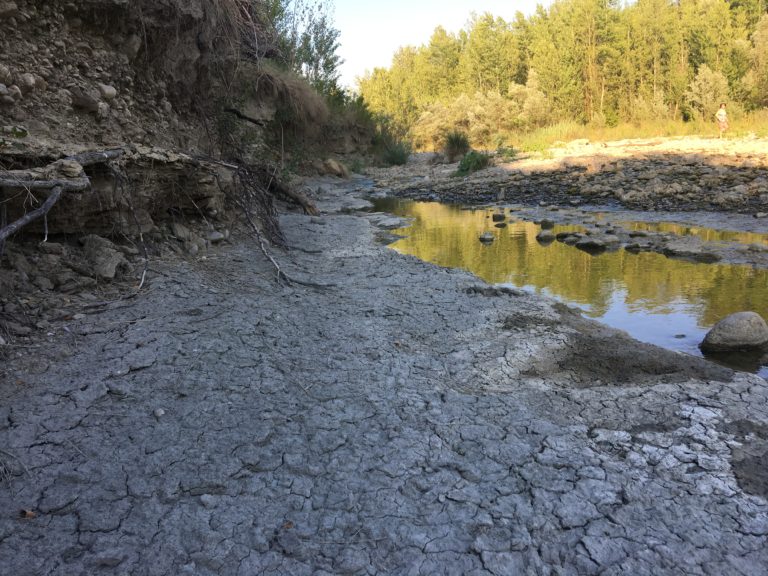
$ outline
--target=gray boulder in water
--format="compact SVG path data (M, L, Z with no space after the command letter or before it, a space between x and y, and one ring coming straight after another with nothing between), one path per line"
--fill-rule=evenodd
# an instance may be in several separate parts
M701 350L705 352L724 352L756 349L768 345L768 325L758 313L746 311L732 314L721 320L709 331L700 345Z

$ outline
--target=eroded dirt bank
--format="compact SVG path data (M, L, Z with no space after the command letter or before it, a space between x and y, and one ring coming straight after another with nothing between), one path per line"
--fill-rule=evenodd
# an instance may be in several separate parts
M45 346L18 349L0 365L0 511L0 573L17 575L70 574L166 575L171 574L649 574L768 574L768 484L764 464L768 446L768 385L763 379L644 345L572 314L566 307L530 295L488 287L467 273L444 270L394 253L376 242L375 216L341 213L358 204L330 181L321 186L321 217L287 215L282 223L292 251L280 258L288 274L319 286L277 287L273 271L253 244L244 240L191 263L153 262L155 272L142 296L52 327Z

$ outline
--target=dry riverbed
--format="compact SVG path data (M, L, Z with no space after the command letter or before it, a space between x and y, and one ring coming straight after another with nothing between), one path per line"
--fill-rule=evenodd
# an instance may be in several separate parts
M241 239L215 249L205 260L156 262L141 296L51 324L44 341L6 350L0 374L0 573L17 575L72 574L166 575L171 574L499 574L768 575L768 384L764 379L637 342L539 296L491 287L465 272L441 269L387 249L377 238L386 232L387 218L359 212L362 180L312 182L322 213L318 218L288 213L281 219L291 250L277 256L287 274L306 284L276 285L274 272L253 242Z

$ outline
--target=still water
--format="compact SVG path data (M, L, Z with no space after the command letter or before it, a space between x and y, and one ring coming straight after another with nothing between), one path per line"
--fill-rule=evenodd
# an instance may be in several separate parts
M376 209L413 219L412 226L393 231L403 237L391 245L393 249L442 266L466 269L490 283L508 285L549 296L582 309L587 316L628 332L636 339L699 356L698 344L714 323L733 312L753 310L768 319L768 270L757 270L748 266L694 263L672 259L656 253L633 254L622 250L595 256L559 242L543 246L535 240L540 227L532 222L509 220L506 228L495 228L489 209L467 210L453 205L387 199L377 202ZM768 244L768 235L717 230L666 223L624 222L626 228L700 235L707 239ZM731 356L715 360L768 377L768 365L756 358ZM483 232L491 232L495 238L492 244L483 244L477 240ZM555 226L554 232L575 231L577 226Z

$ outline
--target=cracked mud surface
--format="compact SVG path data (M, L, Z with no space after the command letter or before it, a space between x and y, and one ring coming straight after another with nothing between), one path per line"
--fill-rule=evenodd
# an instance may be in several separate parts
M317 218L288 214L282 221L292 252L280 258L289 274L327 287L279 287L255 244L246 241L220 250L212 259L164 266L141 297L52 330L49 348L29 350L0 366L0 574L33 575L474 574L768 575L768 492L762 455L768 450L768 383L757 376L731 372L694 358L681 358L623 337L536 296L489 288L465 272L444 270L395 253L376 243L370 217L338 213L352 207L340 189L325 188L319 204L327 213Z

